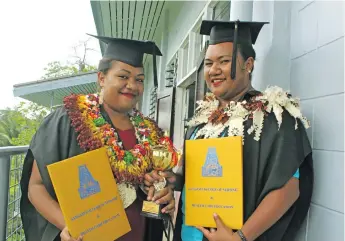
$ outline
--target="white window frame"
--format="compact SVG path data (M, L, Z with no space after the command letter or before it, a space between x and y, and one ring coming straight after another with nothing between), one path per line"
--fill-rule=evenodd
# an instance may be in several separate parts
M177 83L176 98L182 99L181 106L176 107L176 103L175 106L174 137L173 138L175 143L179 146L183 144L184 134L184 119L188 111L188 105L188 101L189 95L186 88L191 84L197 80L197 73L198 65L197 67L198 56L196 56L196 51L201 52L196 45L196 37L199 32L197 31L201 24L202 20L212 20L213 14L213 8L216 4L218 0L210 0L205 6L183 39L177 49L171 57L167 59L167 63L171 63L177 52L178 56ZM188 57L186 60L183 54L183 48L189 43L188 50ZM209 37L207 36L203 36L202 39L201 47L202 49ZM182 66L187 63L187 70L185 74L182 73Z

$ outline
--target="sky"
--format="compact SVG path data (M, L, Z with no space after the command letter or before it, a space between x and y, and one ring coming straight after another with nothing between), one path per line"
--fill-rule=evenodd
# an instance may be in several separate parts
M1 1L0 6L0 68L1 72L0 87L0 109L13 106L24 99L13 97L13 85L38 80L44 75L44 69L50 61L60 61L64 63L75 60L72 57L74 52L72 47L82 41L90 39L88 42L90 47L96 50L88 53L87 60L88 64L96 65L101 57L98 41L86 35L86 33L97 34L93 18L91 7L90 0L18 0L14 1Z

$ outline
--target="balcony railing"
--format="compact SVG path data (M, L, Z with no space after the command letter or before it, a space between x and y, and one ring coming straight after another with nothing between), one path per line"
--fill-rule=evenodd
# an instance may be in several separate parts
M14 147L0 147L0 240L13 241L20 241L25 240L24 233L22 229L22 224L20 214L20 196L21 198L20 182L23 164L26 152L27 152L29 146L16 146Z

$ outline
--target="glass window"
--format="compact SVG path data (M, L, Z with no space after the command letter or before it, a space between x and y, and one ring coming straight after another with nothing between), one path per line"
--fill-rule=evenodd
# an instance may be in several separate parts
M203 35L200 34L200 32L201 24L197 29L195 33L196 33L195 42L195 52L194 61L198 61L198 59L203 50Z
M188 61L189 53L189 43L187 43L183 48L183 59L182 74L182 78L184 78L188 73L188 65L189 59Z
M219 1L216 5L213 10L213 20L225 21L229 21L230 19L230 0L228 1Z
M189 99L188 97L188 112L187 116L188 120L190 118L194 115L195 107L195 81L194 83L187 87L188 95Z

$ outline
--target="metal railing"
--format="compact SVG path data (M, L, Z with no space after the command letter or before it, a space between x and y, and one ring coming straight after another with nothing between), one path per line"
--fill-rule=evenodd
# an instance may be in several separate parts
M24 230L23 232L20 212L20 203L21 193L20 182L25 155L28 149L28 146L11 146L9 147L0 147L0 241L25 241ZM166 229L171 232L171 226L168 222ZM167 235L172 236L169 231ZM164 236L163 240L166 240Z
M20 214L20 196L21 198L20 182L23 164L26 153L28 149L28 146L13 146L9 147L0 147L0 240L9 241L20 241L25 240Z

